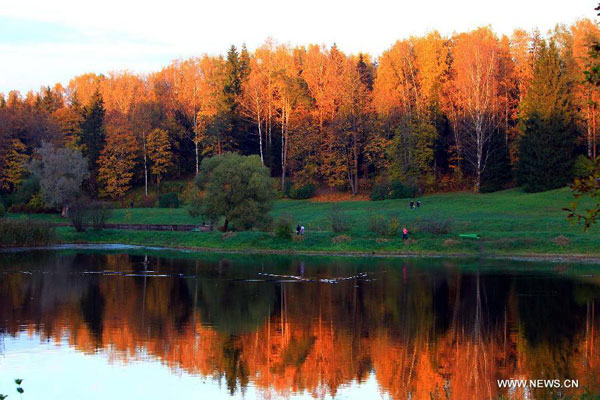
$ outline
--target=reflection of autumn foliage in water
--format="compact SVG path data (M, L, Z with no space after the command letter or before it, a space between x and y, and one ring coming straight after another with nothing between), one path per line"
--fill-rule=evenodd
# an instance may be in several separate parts
M346 281L336 284L235 281L235 263L203 263L166 259L154 260L150 272L160 275L183 266L188 276L143 276L140 259L129 255L76 256L45 259L45 274L7 273L0 278L0 332L36 334L90 354L101 348L115 363L153 357L172 368L220 380L232 394L251 384L257 387L265 398L276 398L303 391L319 398L337 393L343 385L364 381L373 373L382 391L398 399L483 399L509 395L508 390L497 388L496 379L579 379L580 387L600 392L600 377L598 286L590 282L548 276L531 278L464 273L452 266L427 272L409 264L403 268L391 268L371 281ZM72 273L92 268L123 272L113 275ZM293 261L277 270L277 274L297 274L297 266ZM339 270L319 266L320 273L340 277ZM12 260L13 267L25 270L41 260L19 264ZM535 391L535 398L551 398L551 392ZM525 394L517 392L512 396L519 399Z

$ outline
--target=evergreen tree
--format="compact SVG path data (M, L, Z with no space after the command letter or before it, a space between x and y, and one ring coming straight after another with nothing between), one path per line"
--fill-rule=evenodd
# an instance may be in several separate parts
M523 134L519 146L520 152L517 173L517 183L529 192L537 192L561 187L567 184L572 178L572 169L575 157L577 131L575 123L572 97L570 93L572 83L568 76L556 45L552 41L549 45L541 44L536 56L534 67L534 74L531 86L522 104L523 126Z
M89 105L83 108L83 119L81 125L81 144L84 156L86 156L88 160L90 172L90 178L87 187L91 195L97 195L98 160L105 143L105 136L104 121L105 111L103 99L100 93L97 90L92 97Z
M216 119L220 121L217 125L221 130L225 130L223 135L224 147L237 148L243 153L251 152L256 148L248 141L253 139L254 135L248 135L249 124L241 116L240 104L243 92L243 85L249 74L250 62L250 56L244 44L240 53L233 44L227 54L225 73L225 79L223 89L223 99L224 105L222 114Z
M509 156L508 147L506 141L506 137L502 132L498 131L494 133L494 134L489 143L490 149L488 161L486 167L482 173L482 181L481 192L492 192L505 189L512 179L512 170Z

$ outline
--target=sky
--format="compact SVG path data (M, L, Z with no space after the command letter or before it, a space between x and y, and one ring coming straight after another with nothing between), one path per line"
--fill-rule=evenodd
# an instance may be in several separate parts
M377 57L397 40L426 33L434 29L445 35L489 25L499 34L510 34L515 28L547 30L559 23L569 24L580 18L594 18L597 1L583 0L397 0L393 1L373 0L304 0L300 1L282 0L169 0L157 1L105 0L98 2L75 0L0 0L0 94L16 89L22 93L59 82L65 86L72 77L86 72L105 73L123 70L139 73L157 71L175 59L208 54L224 54L231 44L239 46L244 42L251 51L269 38L293 45L313 43L329 45L336 43L341 50L350 53L367 52Z

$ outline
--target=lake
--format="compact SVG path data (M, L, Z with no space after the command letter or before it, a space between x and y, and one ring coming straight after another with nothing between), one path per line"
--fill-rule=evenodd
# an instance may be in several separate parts
M14 378L23 379L24 399L162 399L177 398L228 399L233 398L422 399L555 398L600 392L600 266L567 262L540 262L446 258L370 258L215 254L132 248L95 249L83 248L0 253L0 393L9 394L8 400L19 398ZM548 380L555 387L499 388L498 379Z

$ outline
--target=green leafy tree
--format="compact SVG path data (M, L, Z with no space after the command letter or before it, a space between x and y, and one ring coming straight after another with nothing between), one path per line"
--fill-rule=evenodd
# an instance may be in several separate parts
M600 216L600 158L595 161L590 163L586 166L587 171L582 171L581 176L575 178L572 188L573 194L576 200L570 204L570 206L564 210L569 212L568 219L578 223L583 223L585 230L589 229L597 221ZM593 200L593 206L581 210L579 200L588 197Z
M196 179L196 183L204 192L202 203L202 215L214 221L224 216L223 230L227 231L232 224L237 229L248 229L268 219L268 213L272 208L275 195L269 175L269 170L263 166L259 156L244 156L232 153L225 154L204 159L201 165L200 172Z
M572 83L569 77L556 45L552 42L548 45L542 42L536 56L532 83L522 104L523 125L523 135L519 144L520 156L517 168L517 183L529 192L536 192L548 190L565 186L572 178L572 170L575 157L577 131L575 123L571 90Z
M434 158L434 152L435 142L438 135L434 126L426 121L418 120L410 120L400 124L397 128L388 151L388 156L391 160L391 167L389 172L391 180L398 180L413 186L419 185L423 188L427 188L433 185L434 178L432 170L432 165Z

